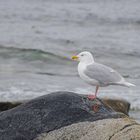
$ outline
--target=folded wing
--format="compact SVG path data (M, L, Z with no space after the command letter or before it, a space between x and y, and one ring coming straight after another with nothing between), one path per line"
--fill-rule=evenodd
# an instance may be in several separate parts
M97 80L97 81L102 85L116 84L123 80L123 77L116 71L111 68L101 64L97 63L93 63L93 64L87 66L87 67L84 72L89 78Z

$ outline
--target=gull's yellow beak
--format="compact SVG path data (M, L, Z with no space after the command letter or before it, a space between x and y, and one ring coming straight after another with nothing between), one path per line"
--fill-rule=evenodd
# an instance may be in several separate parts
M72 56L73 61L74 60L78 60L80 58L77 56Z

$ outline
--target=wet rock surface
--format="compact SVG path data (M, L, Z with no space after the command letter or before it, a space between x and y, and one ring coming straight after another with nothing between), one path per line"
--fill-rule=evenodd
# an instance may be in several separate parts
M14 140L16 139L21 140L19 139L26 140L31 140L36 138L40 135L45 133L46 134L54 130L62 128L72 124L87 122L91 123L98 120L113 118L124 118L127 116L122 113L117 112L112 109L111 107L106 104L103 103L101 99L90 100L85 96L77 94L70 92L54 92L56 93L49 94L32 100L26 103L24 103L14 108L0 113L0 140Z

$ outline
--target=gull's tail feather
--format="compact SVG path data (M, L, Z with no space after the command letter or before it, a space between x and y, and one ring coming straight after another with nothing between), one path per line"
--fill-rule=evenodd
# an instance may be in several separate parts
M126 80L122 80L122 81L115 84L116 85L124 86L129 87L133 87L137 86L133 84L125 81Z
M132 87L137 86L133 84L128 82L124 82L123 85L128 87Z

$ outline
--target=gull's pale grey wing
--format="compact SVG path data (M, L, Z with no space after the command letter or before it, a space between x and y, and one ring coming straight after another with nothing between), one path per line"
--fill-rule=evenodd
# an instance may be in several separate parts
M101 85L105 85L114 84L121 81L123 77L116 71L111 68L101 64L97 63L93 63L93 64L87 66L87 67L84 72L89 78L97 80L100 84Z

